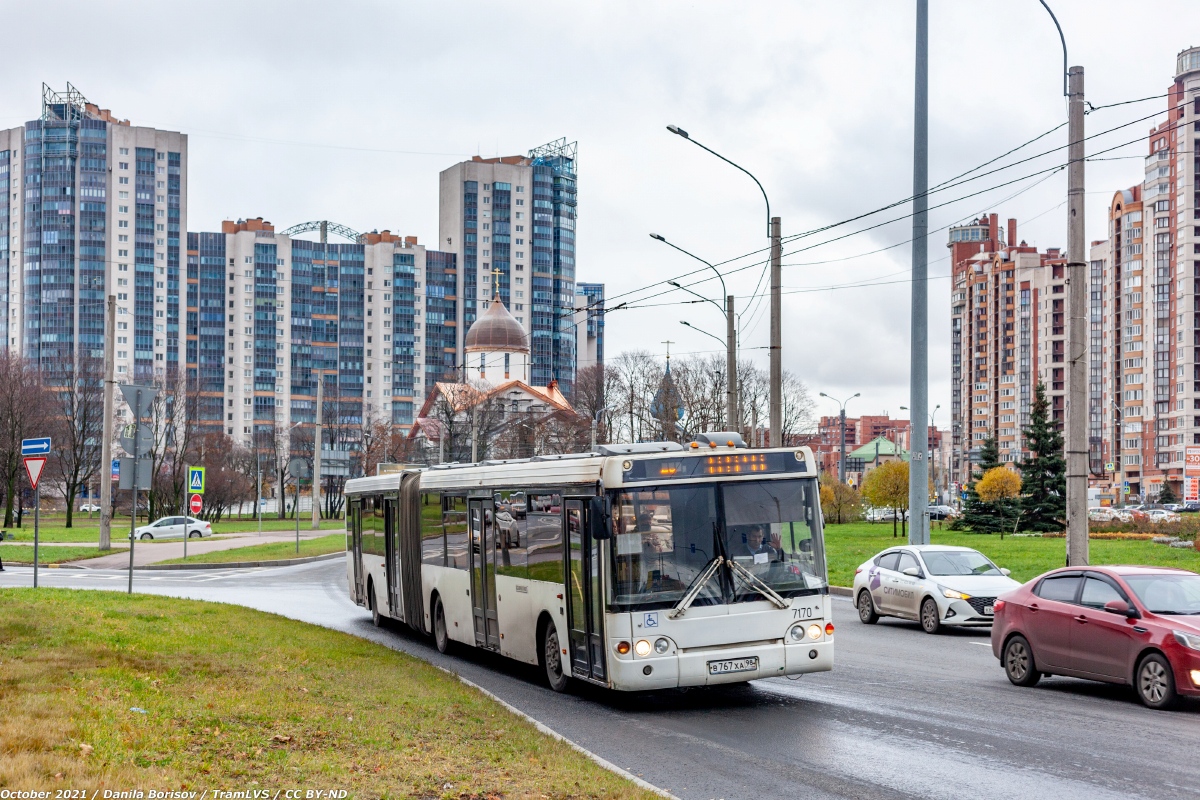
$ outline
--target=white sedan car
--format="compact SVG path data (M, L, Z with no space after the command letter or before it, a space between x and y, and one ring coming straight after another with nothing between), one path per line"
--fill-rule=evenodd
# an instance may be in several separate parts
M940 545L909 545L888 549L861 565L856 571L853 583L854 599L861 622L873 625L880 616L890 616L919 621L926 633L936 633L944 626L991 626L993 619L993 603L998 595L1021 586L1018 582L1008 577L1009 571L998 567L982 554L970 548Z
M170 538L183 538L185 529L188 538L197 538L211 536L212 532L210 523L190 517L175 516L162 518L148 525L136 528L135 534L138 539L147 540Z

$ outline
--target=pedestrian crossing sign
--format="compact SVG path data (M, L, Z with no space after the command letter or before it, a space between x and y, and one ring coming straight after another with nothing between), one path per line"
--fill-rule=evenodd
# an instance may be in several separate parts
M205 467L188 467L188 493L203 494L205 489Z

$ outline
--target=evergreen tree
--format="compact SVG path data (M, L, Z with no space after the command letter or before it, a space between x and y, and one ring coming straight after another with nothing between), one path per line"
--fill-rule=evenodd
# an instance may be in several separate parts
M1173 504L1179 502L1179 498L1175 493L1169 481L1164 481L1162 489L1158 497L1158 503L1163 504Z
M952 523L951 528L957 530L965 529L978 533L995 533L1004 530L1005 508L982 500L975 489L978 481L986 472L995 467L1001 466L998 444L995 436L989 435L982 443L979 453L978 473L972 470L970 482L966 485L967 495L963 505L963 514ZM1007 516L1010 520L1012 516L1011 510Z
M1065 459L1061 431L1049 420L1049 405L1044 384L1039 382L1035 389L1035 395L1028 427L1022 432L1030 457L1018 465L1022 473L1023 495L1021 500L1023 528L1030 531L1055 532L1063 530L1066 517Z

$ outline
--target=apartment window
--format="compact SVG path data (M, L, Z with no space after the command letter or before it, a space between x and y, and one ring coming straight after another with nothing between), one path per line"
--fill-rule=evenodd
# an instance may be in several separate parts
M119 147L119 154L122 155L128 155L129 153L129 148L125 147L121 147L120 149Z
M520 206L524 205L524 199L518 197L515 201L515 205Z
M120 185L129 185L129 176L120 176L118 180Z
M118 212L121 213L128 213L130 207L122 205L118 205Z

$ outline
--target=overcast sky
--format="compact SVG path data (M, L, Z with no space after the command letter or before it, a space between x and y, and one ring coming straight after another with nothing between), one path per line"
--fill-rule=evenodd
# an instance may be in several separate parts
M261 215L279 227L326 218L358 230L391 229L432 245L437 236L438 171L466 157L517 154L563 136L579 142L578 280L606 282L608 295L636 306L608 316L607 354L638 347L682 353L720 350L719 342L679 325L682 319L723 337L723 320L711 305L650 305L689 299L679 291L637 304L642 288L701 266L647 236L651 230L713 262L765 248L765 207L750 179L663 128L673 122L759 177L788 236L851 217L911 195L914 1L858 2L500 2L72 3L44 0L5 7L4 79L0 82L0 127L13 127L38 116L42 81L59 90L70 81L92 101L137 124L182 131L190 136L189 229L216 230L223 219ZM1066 120L1059 41L1050 19L1036 0L932 0L931 5L930 184L982 163ZM908 403L910 220L906 219L784 258L784 291L862 282L880 285L784 295L784 363L813 390L840 396L861 392L849 413L894 413ZM1177 51L1200 41L1195 2L1053 0L1074 63L1086 67L1087 98L1094 106L1162 94L1171 84ZM930 221L930 405L939 404L938 425L949 422L949 292L945 226L990 210L1019 220L1019 237L1040 248L1065 246L1064 173L1031 187L1042 175L934 209ZM1141 161L1130 158L1088 163L1088 239L1105 236L1104 212L1113 191L1142 181ZM743 354L766 364L767 304L751 301L762 270L744 258L727 281L743 310ZM1060 152L932 196L934 206L1042 170L1066 159ZM1089 135L1163 110L1164 98L1089 114ZM1143 137L1108 156L1144 156L1144 133L1160 116L1092 140L1088 153ZM903 207L835 230L838 235L909 213ZM1032 155L1065 144L1065 128L1020 153ZM833 232L786 245L785 253L832 238ZM716 279L695 286L701 294L720 295Z

